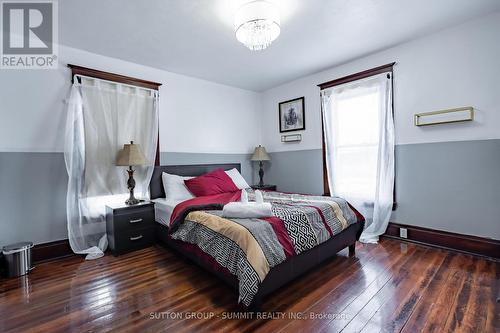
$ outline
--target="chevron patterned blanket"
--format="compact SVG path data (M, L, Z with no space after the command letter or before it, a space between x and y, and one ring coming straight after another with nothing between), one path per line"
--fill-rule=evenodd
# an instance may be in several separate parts
M194 198L179 204L172 215L170 227L171 238L193 244L238 278L239 284L239 302L249 306L260 285L271 268L281 263L290 257L304 252L326 241L352 224L364 219L342 198L313 196L275 192L264 192L264 201L271 203L273 216L259 219L228 219L221 216L223 204L239 200L240 192L207 197ZM254 191L248 190L249 199L254 201Z

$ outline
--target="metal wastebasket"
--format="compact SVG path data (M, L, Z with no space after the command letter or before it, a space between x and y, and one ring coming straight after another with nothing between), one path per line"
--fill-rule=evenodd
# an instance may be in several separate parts
M6 268L6 273L7 277L15 277L24 275L28 273L32 269L31 262L31 250L33 247L33 242L20 242L12 245L4 246L2 250L4 256L4 260Z

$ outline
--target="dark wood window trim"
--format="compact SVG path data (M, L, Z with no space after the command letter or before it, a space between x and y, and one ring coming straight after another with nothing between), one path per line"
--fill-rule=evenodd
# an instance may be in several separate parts
M343 77L329 81L319 84L320 90L326 89L343 84L348 83L380 74L385 73L391 74L390 75L391 80L393 84L393 66L395 65L395 61L391 63L387 64L363 71ZM324 125L322 115L322 147L323 169L323 187L324 195L329 196L331 195L329 188L326 157ZM393 200L393 210L395 210L397 206L396 197L396 187L394 183ZM394 117L394 98L392 98L393 114Z
M329 88L346 83L347 83L365 78L379 74L387 72L392 72L395 62L393 62L388 64L377 67L346 76L319 84L318 86L322 90Z
M74 65L69 63L68 66L72 72L72 78L72 83L75 75L81 75L124 84L137 86L140 87L159 91L159 87L163 84L155 82L122 75L109 72L102 71L90 68ZM160 153L159 136L159 132L158 135L157 146L155 160L155 165L160 165Z
M80 75L87 76L120 83L141 87L154 90L159 90L159 88L162 84L157 82L149 81L144 80L136 78L113 73L98 70L75 65L69 63L68 66L72 71L72 81L74 75Z

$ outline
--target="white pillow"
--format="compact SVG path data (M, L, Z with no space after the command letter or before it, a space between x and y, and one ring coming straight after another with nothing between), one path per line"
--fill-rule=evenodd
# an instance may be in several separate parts
M162 175L162 180L166 199L171 200L186 200L190 199L194 197L185 185L184 180L190 179L194 177L186 177L170 174L163 172Z
M248 184L236 168L233 168L233 169L225 171L225 172L231 179L238 189L242 190L250 187Z

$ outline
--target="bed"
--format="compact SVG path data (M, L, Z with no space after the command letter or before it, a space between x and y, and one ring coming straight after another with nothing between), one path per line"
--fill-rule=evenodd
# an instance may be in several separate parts
M241 284L237 276L231 273L231 271L212 258L194 244L172 238L175 233L173 225L169 223L170 217L174 214L177 206L181 206L178 202L166 200L162 182L162 173L164 172L181 176L198 176L217 169L229 170L235 168L239 171L241 170L240 164L207 164L203 165L191 165L157 166L154 170L150 186L150 198L155 202L157 237L158 242L171 248L213 274L232 287L240 291L241 299ZM364 226L364 219L356 212L356 223L352 223L322 243L293 256L287 256L286 260L270 268L263 279L259 283L258 289L247 302L241 302L247 307L253 309L259 309L264 297L330 258L335 256L337 252L347 247L351 256L355 254L355 243L359 238ZM185 217L177 217L178 220Z

